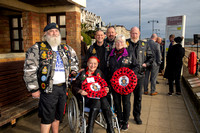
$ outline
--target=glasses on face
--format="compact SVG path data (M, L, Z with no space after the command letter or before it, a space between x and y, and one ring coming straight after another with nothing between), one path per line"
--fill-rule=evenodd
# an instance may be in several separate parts
M116 41L116 44L123 44L123 42L121 41Z

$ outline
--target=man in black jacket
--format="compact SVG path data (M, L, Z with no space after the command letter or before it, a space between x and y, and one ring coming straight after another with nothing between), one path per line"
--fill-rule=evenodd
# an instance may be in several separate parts
M130 53L134 53L138 62L140 66L140 69L137 75L138 81L137 80L137 85L133 93L134 93L134 98L133 111L133 115L135 120L137 124L142 124L142 120L140 119L141 111L141 106L142 94L142 90L144 82L144 72L146 68L147 67L151 65L153 61L152 51L151 50L147 43L143 42L144 41L139 40L140 32L138 27L132 27L130 33L131 38L127 39L128 51Z
M107 44L107 46L108 44L111 51L117 34L115 28L112 26L108 27L107 30L106 34L107 38L105 40L105 41Z
M102 72L105 75L107 75L108 72L106 71L108 70L107 67L107 57L109 56L110 50L109 45L104 41L105 35L103 31L99 30L97 30L95 36L96 42L92 45L90 47L87 51L84 63L83 62L82 68L86 68L87 66L87 61L91 56L95 56L100 60L99 67L98 67Z

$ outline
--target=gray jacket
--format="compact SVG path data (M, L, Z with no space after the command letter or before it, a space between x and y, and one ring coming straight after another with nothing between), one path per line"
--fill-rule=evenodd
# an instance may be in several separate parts
M45 82L45 87L44 92L49 93L51 93L53 88L53 78L55 69L56 61L56 52L53 51L50 46L47 42L39 42L35 44L30 48L29 48L26 54L25 64L24 65L24 80L26 84L27 88L30 92L35 92L40 89L42 88L41 83L39 83L40 76L39 71L40 70L42 66L46 65L47 67L50 66L47 70L48 75L47 77L48 79L46 83ZM58 48L59 53L64 65L66 81L66 85L68 86L68 78L70 73L70 69L71 67L71 71L75 71L78 72L78 64L79 62L75 51L69 46L67 46L70 56L67 56L65 52L64 53L65 49L59 45ZM46 53L52 53L50 57L49 58L49 54L47 54L47 58L41 62L41 58L43 58L42 52L46 50ZM39 48L41 44L45 44L47 46L42 49L43 51ZM68 57L72 58L69 61ZM49 50L48 48L49 46Z
M150 40L147 42L149 46L151 49L154 59L153 64L151 65L155 66L159 66L161 63L161 58L160 45L154 41L152 40Z

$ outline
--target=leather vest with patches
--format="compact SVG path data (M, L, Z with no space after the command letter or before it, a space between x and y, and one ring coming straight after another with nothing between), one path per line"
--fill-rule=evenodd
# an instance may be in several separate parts
M53 57L57 55L55 53L52 49L50 45L46 42L40 42L38 43L39 51L39 56L40 54L39 62L38 75L37 73L38 77L38 81L40 88L40 89L45 90L49 85L50 78L52 77L52 68L56 65L52 63L54 62L53 60L57 58ZM68 59L68 66L65 66L67 65L63 63L65 71L67 67L71 67L69 66L71 63L71 55L68 46L66 44L62 44L60 45L66 55ZM60 55L62 60L62 56L64 55ZM61 53L60 51L59 53ZM56 61L55 62L56 64Z

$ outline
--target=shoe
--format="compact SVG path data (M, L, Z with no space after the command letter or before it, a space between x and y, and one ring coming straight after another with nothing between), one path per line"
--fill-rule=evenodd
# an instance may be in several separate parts
M136 124L141 125L142 123L142 119L141 121L140 117L135 117Z
M148 95L148 92L144 92L145 95Z
M172 93L170 92L167 94L170 96L172 96Z
M122 131L127 131L129 126L128 122L124 122L121 128Z
M157 82L156 80L156 84L159 84L158 80Z
M155 92L150 94L151 96L159 94L157 93L159 92Z
M176 95L181 95L181 92L176 92Z

